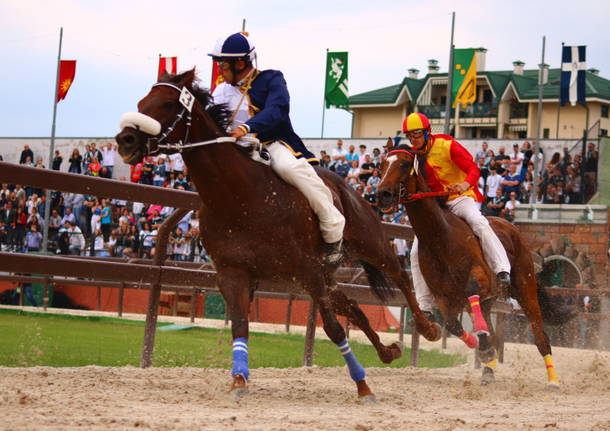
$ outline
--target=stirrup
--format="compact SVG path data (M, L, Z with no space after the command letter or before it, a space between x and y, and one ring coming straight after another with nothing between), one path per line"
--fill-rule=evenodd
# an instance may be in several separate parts
M325 251L324 262L326 265L330 265L334 266L339 264L343 258L343 254L342 247L343 239L333 243L325 243Z

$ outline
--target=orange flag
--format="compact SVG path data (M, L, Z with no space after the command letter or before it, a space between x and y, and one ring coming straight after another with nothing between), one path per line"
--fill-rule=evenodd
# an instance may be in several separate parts
M61 60L60 63L59 82L57 96L57 102L63 100L66 96L73 82L75 75L76 64L76 60Z

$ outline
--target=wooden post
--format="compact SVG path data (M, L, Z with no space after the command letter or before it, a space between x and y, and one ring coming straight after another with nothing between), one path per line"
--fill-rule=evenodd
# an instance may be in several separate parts
M402 345L404 342L404 328L405 324L406 312L405 306L401 306L400 309L400 315L399 320L400 318L399 327L399 341Z
M448 331L447 330L445 326L443 326L441 331L442 337L442 341L441 346L443 350L446 350L447 346Z
M346 322L345 327L346 338L349 339L350 333L350 326L351 328L350 322L348 318L346 318Z
M293 295L289 295L288 300L286 316L285 327L285 331L288 333L290 330L291 317L292 311Z
M502 312L496 313L496 334L498 345L498 361L502 364L504 361L504 349L505 335L506 319L506 315Z
M173 292L172 312L172 316L177 316L177 308L179 297L179 293L176 291Z
M123 311L124 291L125 287L125 283L121 282L119 287L118 298L118 317L122 317Z
M195 319L197 302L198 297L198 293L196 289L194 289L191 297L190 310L190 322L194 324Z
M419 348L419 334L416 328L415 322L413 320L412 326L411 349L411 366L416 367L418 366Z
M95 289L97 290L97 294L96 307L97 311L101 311L101 287L99 286Z
M256 297L255 300L255 320L256 322L260 322L260 298Z
M49 277L44 277L43 299L43 311L47 311L49 300Z
M306 330L305 344L304 357L304 366L313 366L313 356L314 342L316 327L317 305L314 300L310 300L310 305Z

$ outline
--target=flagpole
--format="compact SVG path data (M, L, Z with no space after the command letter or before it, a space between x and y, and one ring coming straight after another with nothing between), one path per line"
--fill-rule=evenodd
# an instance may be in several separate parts
M242 32L245 31L246 25L246 20L247 19L243 18L242 23Z
M557 115L556 130L556 139L559 139L560 116L561 100L561 87L560 89L560 93L558 101ZM561 60L560 67L560 79L561 77L563 65L563 60ZM561 52L563 57L564 42L562 42L562 48Z
M542 43L542 55L541 62L539 66L539 81L538 104L536 138L533 148L534 165L533 180L533 186L532 195L530 198L530 203L535 203L537 198L538 159L538 150L540 143L540 139L542 115L542 105L544 81L543 80L543 70L545 62L545 50L546 36L543 36Z
M52 170L52 165L55 147L56 114L57 110L59 84L59 80L61 59L61 53L63 33L63 27L60 27L59 45L58 52L56 72L56 81L53 96L53 112L51 136L50 142L49 159L47 168ZM48 238L49 224L51 205L51 191L47 188L46 194L43 235L42 251L48 251Z
M329 50L327 47L326 52L326 61L325 76L324 83L323 100L322 119L321 134L321 138L323 138L324 134L325 111L326 99L326 81L327 77L326 75L328 72L328 54Z
M449 134L450 124L450 114L452 90L453 72L454 50L454 32L455 16L455 12L452 12L451 38L450 45L450 50L448 72L448 79L446 97L445 111L444 134Z

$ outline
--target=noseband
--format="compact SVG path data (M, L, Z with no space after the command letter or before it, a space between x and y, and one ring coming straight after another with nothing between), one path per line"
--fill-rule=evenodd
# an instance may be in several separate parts
M120 128L131 127L135 128L148 135L146 146L146 156L157 154L161 149L176 150L180 153L187 149L211 144L228 142L235 143L237 139L227 136L222 136L211 140L192 143L188 143L189 134L192 122L192 107L195 101L194 97L186 87L181 88L171 83L160 82L153 85L152 88L164 86L174 89L180 93L180 102L184 108L178 113L172 123L164 130L158 120L145 114L139 113L129 113L123 114L120 124ZM184 138L175 143L166 142L169 135L173 132L175 128L183 119L186 121ZM155 135L149 131L152 129L161 131ZM151 151L151 144L156 144L156 149Z

